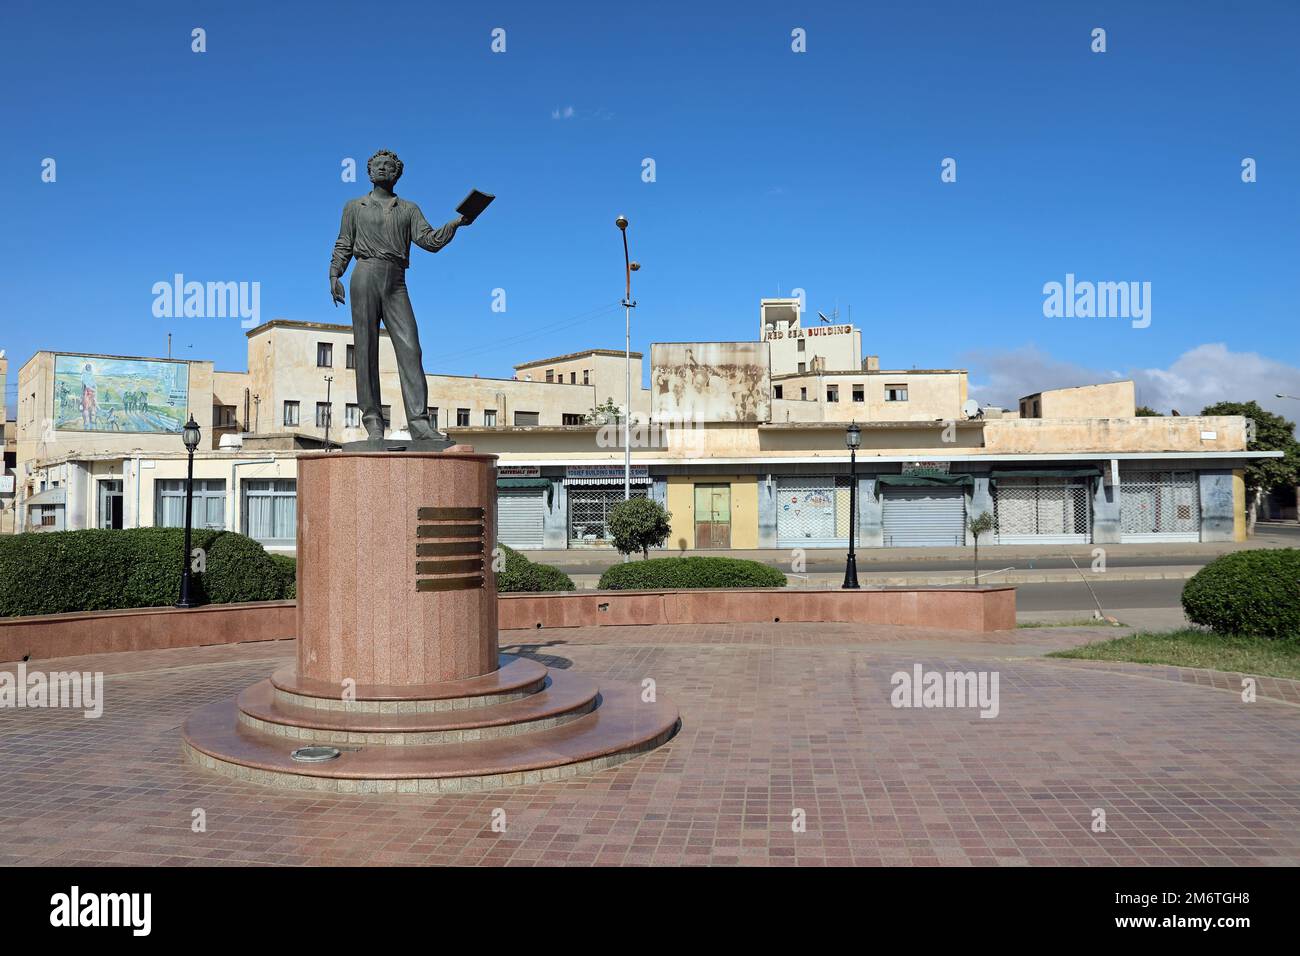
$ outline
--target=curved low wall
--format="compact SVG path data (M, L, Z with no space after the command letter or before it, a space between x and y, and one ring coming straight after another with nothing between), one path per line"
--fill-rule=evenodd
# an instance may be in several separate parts
M546 594L499 594L499 629L574 627L609 625L792 622L841 622L982 631L1013 629L1016 625L1015 588L933 588L841 590L796 588L658 591L581 591Z
M286 639L295 635L296 601L275 601L233 604L216 604L185 610L168 607L98 611L24 617L0 618L0 661L18 661L28 657L44 659L119 651L147 650Z
M501 630L613 625L783 622L850 622L952 630L990 631L1015 628L1015 587L979 588L938 588L841 590L837 589L755 589L667 591L585 591L544 594L498 594L498 625ZM145 608L0 619L0 662L65 657L117 651L147 650L287 639L296 635L296 601L277 601L207 606L193 609Z

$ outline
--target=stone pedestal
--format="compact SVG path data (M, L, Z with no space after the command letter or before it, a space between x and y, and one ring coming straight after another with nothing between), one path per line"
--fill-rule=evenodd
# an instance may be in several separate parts
M456 449L445 453L339 452L302 456L298 473L297 662L231 698L196 711L184 727L184 748L193 763L227 775L273 786L353 792L445 792L538 783L603 769L667 742L678 728L677 709L664 699L645 701L636 683L595 682L569 670L552 670L535 659L498 654L496 589L491 555L495 544L495 457ZM325 749L329 759L304 763L302 748Z
M467 454L344 453L300 457L298 476L298 674L305 679L338 683L351 678L359 685L419 685L477 677L498 667L496 589L491 567L495 519L495 456Z

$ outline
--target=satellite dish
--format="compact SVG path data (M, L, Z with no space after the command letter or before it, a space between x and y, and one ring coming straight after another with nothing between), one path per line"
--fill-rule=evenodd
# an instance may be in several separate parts
M831 324L831 320L823 313L818 310L817 314L822 323Z
M967 419L973 419L981 416L980 407L977 401L973 399L967 399L962 406L962 411Z

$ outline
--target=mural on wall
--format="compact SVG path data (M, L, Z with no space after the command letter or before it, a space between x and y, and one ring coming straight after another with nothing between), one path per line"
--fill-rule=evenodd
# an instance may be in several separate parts
M93 356L60 354L55 357L53 408L55 430L138 433L181 433L188 408L188 363L156 360L114 359Z
M770 380L768 346L763 342L711 342L707 343L655 343L652 348L652 383L653 413L656 420L709 421L759 423L770 420Z

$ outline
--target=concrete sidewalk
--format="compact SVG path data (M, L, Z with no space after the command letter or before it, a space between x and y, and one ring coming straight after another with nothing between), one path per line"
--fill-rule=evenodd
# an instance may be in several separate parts
M1004 566L1035 559L1072 557L1086 570L1097 549L1103 549L1107 558L1193 558L1186 564L1198 566L1220 555L1241 550L1298 546L1298 537L1263 529L1256 536L1244 542L1178 543L1131 543L1056 545L980 545L981 564ZM909 548L857 548L856 552L859 569L878 563L957 561L971 562L974 547L968 546ZM594 571L622 561L622 555L610 548L547 549L522 551L531 561L564 566L589 565ZM758 561L777 567L789 568L795 548L769 549L696 550L651 549L650 558L705 556L731 557ZM847 548L810 548L805 551L807 562L844 564Z
M993 562L986 563L981 559L979 583L986 585L1008 585L1087 582L1093 584L1108 582L1164 580L1187 580L1200 570L1203 565L1165 566L1110 569L1104 572L1091 572L1088 565L1082 565L1079 571L1072 569L1035 570L1015 569L1007 570ZM967 586L974 583L973 570L957 573L944 571L932 572L918 571L913 573L873 572L859 563L858 581L865 587ZM842 568L836 571L814 572L796 575L783 568L789 587L807 587L814 588L837 587L843 582L844 572ZM600 573L569 573L577 589L596 589Z

